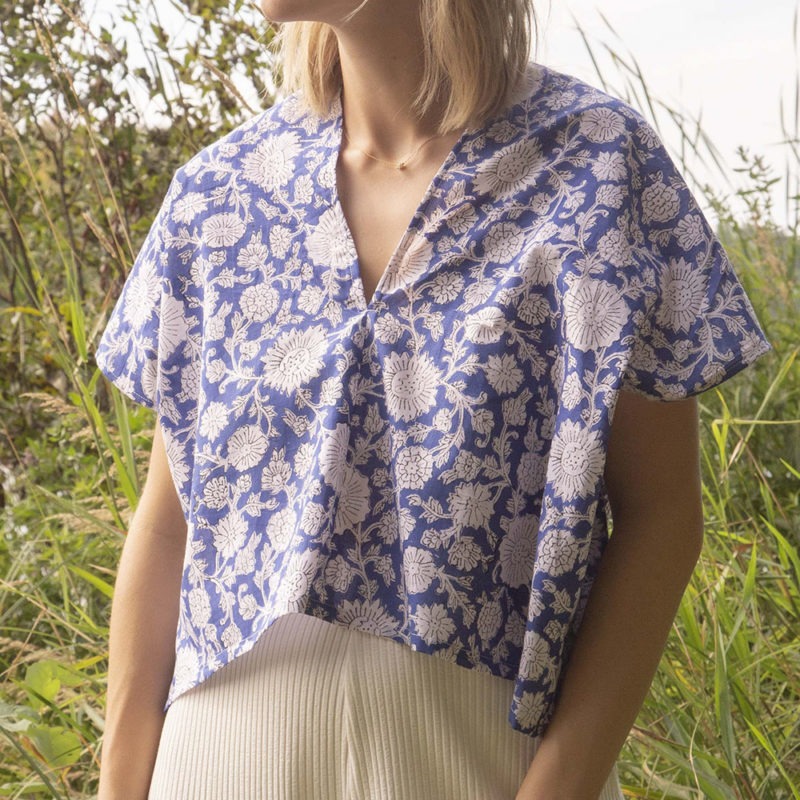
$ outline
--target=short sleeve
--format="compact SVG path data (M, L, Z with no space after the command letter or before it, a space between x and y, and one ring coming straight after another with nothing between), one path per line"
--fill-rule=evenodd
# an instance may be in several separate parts
M725 381L772 349L728 255L653 127L639 114L637 123L627 155L630 168L630 236L641 294L645 301L634 316L634 340L620 386L651 398L668 401L696 395Z
M174 283L174 246L178 235L172 215L172 206L178 191L178 172L172 178L167 193L128 275L98 344L94 359L102 373L125 395L140 404L155 409L159 404L159 383L165 360L179 354L186 327L178 322L183 316Z

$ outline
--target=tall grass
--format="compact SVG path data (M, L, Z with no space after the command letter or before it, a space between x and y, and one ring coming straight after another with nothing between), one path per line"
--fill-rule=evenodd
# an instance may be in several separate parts
M55 58L39 67L71 104L73 126L63 130L62 150L48 151L40 139L23 134L9 107L0 110L0 198L7 222L0 221L0 255L8 270L0 319L0 348L9 361L2 382L4 498L0 555L0 797L89 797L96 791L98 750L102 740L108 615L117 562L151 440L153 417L149 410L128 402L97 372L92 356L110 306L164 187L97 160L59 166L59 154L74 158L114 146L75 75L64 74L64 60ZM745 373L702 395L702 457L708 541L682 604L657 677L621 756L620 771L627 797L777 800L800 797L800 651L798 647L800 490L800 383L797 364L800 336L797 260L798 224L783 232L769 219L767 168L740 153L749 179L748 219L738 219L708 190L703 190L720 217L720 233L776 350ZM654 99L635 60L606 48L626 86L608 89L629 99L654 121L659 104L683 134L695 158L723 162L694 122ZM193 74L159 43L147 46L150 65L140 77L155 93L196 80L207 89L215 71ZM184 154L221 130L190 129L200 115L192 113L192 103L206 102L202 92L183 98ZM139 119L126 135L147 143L124 151L130 161L165 151L165 142ZM797 112L793 135L787 134L787 185L793 185L799 165ZM43 53L57 46L55 22L37 17ZM122 50L106 36L84 32L90 47ZM236 119L230 85L223 82L214 90L228 97L225 113ZM82 180L70 185L61 168L82 169Z

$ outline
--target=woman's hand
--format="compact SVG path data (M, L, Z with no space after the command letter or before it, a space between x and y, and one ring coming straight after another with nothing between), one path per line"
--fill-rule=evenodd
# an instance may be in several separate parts
M651 400L627 391L620 391L615 411L604 476L612 512L613 527L563 679L553 717L543 737L515 800L597 800L650 687L681 598L698 559L704 537L699 450L698 409L695 397L674 401Z

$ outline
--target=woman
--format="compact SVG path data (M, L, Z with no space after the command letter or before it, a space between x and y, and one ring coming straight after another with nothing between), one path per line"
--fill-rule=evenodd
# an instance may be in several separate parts
M728 259L656 134L635 109L573 77L528 61L531 10L527 0L261 0L264 15L278 24L288 96L199 153L178 170L98 347L97 364L124 393L158 412L148 477L121 558L111 624L109 687L99 798L513 798L520 800L620 798L614 763L648 690L680 599L700 552L703 536L696 395L732 376L771 349Z

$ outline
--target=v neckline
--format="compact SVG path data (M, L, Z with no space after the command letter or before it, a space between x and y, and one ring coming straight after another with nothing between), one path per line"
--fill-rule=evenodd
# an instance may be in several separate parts
M330 175L331 206L340 217L349 250L353 255L350 262L347 266L357 294L360 310L365 311L373 309L383 296L383 288L389 276L397 267L407 249L408 240L417 230L418 222L427 210L435 191L446 176L452 164L458 157L467 139L480 129L473 126L464 128L433 176L393 251L378 280L370 298L366 298L361 271L361 266L353 235L339 196L337 167L343 139L343 116L342 95L341 90L332 104L332 122L330 126L327 145Z

